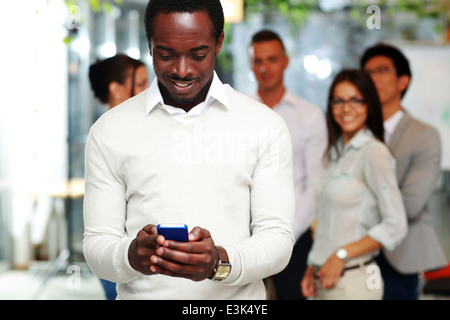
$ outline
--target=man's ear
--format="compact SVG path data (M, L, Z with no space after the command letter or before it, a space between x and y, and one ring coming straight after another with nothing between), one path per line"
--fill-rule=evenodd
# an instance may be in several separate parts
M410 76L406 75L402 75L398 77L398 90L401 92L405 91L408 87L410 83Z
M286 69L288 67L290 60L289 56L287 54L285 57L284 69Z
M222 31L222 33L217 43L216 48L216 57L220 52L223 44L224 36L224 31Z
M147 38L148 47L150 56L152 57L152 48L151 39Z

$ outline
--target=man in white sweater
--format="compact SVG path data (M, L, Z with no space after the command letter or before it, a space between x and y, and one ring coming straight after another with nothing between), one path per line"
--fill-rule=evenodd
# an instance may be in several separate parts
M266 293L262 279L283 270L289 260L294 242L293 235L294 200L291 138L283 119L267 107L221 83L214 71L215 61L223 43L223 12L219 0L152 0L147 7L145 17L146 32L156 77L149 89L104 114L92 127L86 147L86 184L84 210L85 235L82 247L89 266L97 276L118 283L118 299L265 299ZM183 223L191 227L188 242L168 240L157 234L156 225L162 223Z

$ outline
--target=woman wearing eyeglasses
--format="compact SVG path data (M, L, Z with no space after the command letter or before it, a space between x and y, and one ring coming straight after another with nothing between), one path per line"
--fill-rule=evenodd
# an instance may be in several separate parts
M335 78L330 89L326 114L328 129L328 147L325 157L328 162L328 166L317 188L318 206L318 221L313 245L308 257L308 267L301 282L301 289L305 296L320 299L382 299L383 282L374 258L382 247L388 250L393 250L405 236L407 231L406 215L395 174L394 158L383 141L384 131L380 103L376 89L369 75L363 70L343 70Z

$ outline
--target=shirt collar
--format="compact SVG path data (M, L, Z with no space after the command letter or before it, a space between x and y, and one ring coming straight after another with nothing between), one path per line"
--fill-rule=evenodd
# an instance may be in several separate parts
M404 114L404 110L399 110L390 117L384 121L385 139L386 143L388 143L397 125L400 121Z
M358 149L360 148L370 141L373 137L373 133L369 129L365 128L355 134L346 145L343 149L352 148Z
M293 106L297 105L296 104L296 98L294 94L288 89L286 88L282 98L278 104L283 104Z
M285 88L285 91L282 97L278 103L272 108L274 108L280 105L287 105L294 106L296 105L295 98L296 98L294 94L287 88ZM251 97L260 102L263 102L258 92L259 91L255 91Z
M343 140L342 136L338 139L337 144L338 148L342 151L339 152L340 155L344 154L349 151L347 150L354 149L358 149L365 145L367 143L373 138L373 134L369 129L365 128L355 134L346 145L343 146ZM330 157L332 160L336 160L339 156L338 155L338 151L337 149L333 147L330 151Z
M231 107L230 106L228 98L226 94L225 85L221 81L214 70L213 78L212 82L207 94L205 101L206 102L211 104L215 101L217 101L227 108ZM165 106L159 87L157 78L155 78L147 91L146 96L146 116L157 106L159 106L165 110Z

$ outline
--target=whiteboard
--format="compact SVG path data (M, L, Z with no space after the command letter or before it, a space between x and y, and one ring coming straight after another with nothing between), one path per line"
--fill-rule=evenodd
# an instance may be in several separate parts
M402 101L402 106L418 119L435 127L439 132L442 145L442 159L441 163L443 171L450 171L450 45L407 45L403 44L398 46L409 60L412 73L412 81Z

